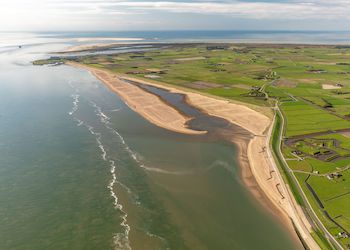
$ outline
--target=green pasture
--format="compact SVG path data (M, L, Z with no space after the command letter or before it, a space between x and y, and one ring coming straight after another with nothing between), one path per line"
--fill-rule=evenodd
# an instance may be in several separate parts
M286 120L286 136L288 137L298 135L308 134L325 131L339 130L340 129L350 128L350 121L345 120L338 117L318 108L312 106L303 101L299 101L295 102L288 102L284 103L281 107L285 116Z

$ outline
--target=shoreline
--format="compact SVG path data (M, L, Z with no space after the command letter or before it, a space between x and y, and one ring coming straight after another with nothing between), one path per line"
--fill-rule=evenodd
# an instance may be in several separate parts
M250 132L252 138L238 138L232 142L237 146L237 154L238 162L240 167L241 179L251 195L275 218L279 220L282 227L289 232L297 247L301 248L300 239L297 234L295 228L297 228L302 238L308 245L315 246L313 239L310 234L311 227L306 217L299 208L300 212L299 217L305 216L305 218L297 218L291 215L292 207L297 206L291 199L290 195L286 193L289 189L282 189L285 185L271 165L268 145L273 123L268 117L243 105L232 103L226 100L222 100L169 86L129 77L103 69L99 69L76 63L69 62L67 65L87 70L104 83L114 92L118 94L129 107L149 121L157 126L176 132L195 135L196 134L203 134L207 132L192 130L186 127L186 123L189 119L169 105L150 93L143 97L141 104L146 100L153 102L158 100L157 104L151 104L164 111L162 113L172 112L168 119L177 121L169 124L169 120L165 122L155 118L154 113L151 109L143 109L137 106L141 103L136 102L127 94L134 95L144 95L145 90L134 86L133 87L138 88L139 92L128 92L130 88L124 87L128 83L123 82L123 79L132 81L168 90L170 92L184 94L189 105L193 106L210 115L222 118L229 121Z
M181 133L193 135L205 134L207 131L198 131L190 129L185 124L191 119L183 115L179 111L165 103L159 98L152 94L140 89L140 88L124 82L116 78L110 73L105 70L91 68L87 66L76 63L69 62L67 65L87 70L91 73L98 79L105 83L108 88L119 95L124 102L134 111L138 113L151 123L159 127L167 129L171 131Z

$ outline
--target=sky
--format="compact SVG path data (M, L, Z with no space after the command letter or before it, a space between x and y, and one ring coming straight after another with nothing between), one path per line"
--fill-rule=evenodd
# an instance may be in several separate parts
M0 31L107 31L130 30L350 30L350 0L218 0L214 1L202 0L174 0L160 1L138 0L129 1L117 0L0 0Z

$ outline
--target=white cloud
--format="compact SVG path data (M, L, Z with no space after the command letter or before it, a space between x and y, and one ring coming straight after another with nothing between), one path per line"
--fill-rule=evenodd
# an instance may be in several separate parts
M333 18L335 19L341 17L346 18L350 17L350 5L342 0L336 0L331 4L327 1L321 0L321 4L316 1L294 2L287 3L257 2L243 2L239 1L221 2L161 2L157 1L149 2L129 2L131 1L115 3L114 5L126 7L130 9L153 10L174 12L181 13L191 13L214 14L226 14L251 18L267 18L272 19L279 18L288 19L301 18L305 19L316 18Z
M160 22L161 18L171 18L165 22L168 26L162 29L167 29L171 23L178 25L181 20L181 15L187 15L187 21L191 22L189 15L193 14L193 22L198 15L209 16L206 18L231 18L237 20L243 19L248 20L258 20L262 22L274 20L290 20L290 22L301 20L307 20L317 26L320 20L334 22L341 19L344 28L350 19L350 0L294 0L277 2L232 0L225 0L211 1L205 0L185 1L158 1L136 0L132 1L114 0L0 0L0 30L23 29L21 30L40 29L50 30L61 29L95 29L99 30L125 28L138 25L142 29L152 29L153 26L147 27L148 24ZM172 14L167 16L167 12Z

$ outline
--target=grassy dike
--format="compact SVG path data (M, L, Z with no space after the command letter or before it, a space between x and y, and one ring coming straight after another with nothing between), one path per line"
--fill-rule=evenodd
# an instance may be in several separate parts
M279 168L283 174L284 181L288 184L298 204L302 206L303 207L305 207L305 203L299 191L297 186L293 180L292 178L293 178L288 170L288 166L285 166L285 165L281 157L282 157L280 153L281 141L281 130L283 130L282 123L281 113L278 111L276 112L274 128L272 133L271 142L272 149L273 155L277 164Z

